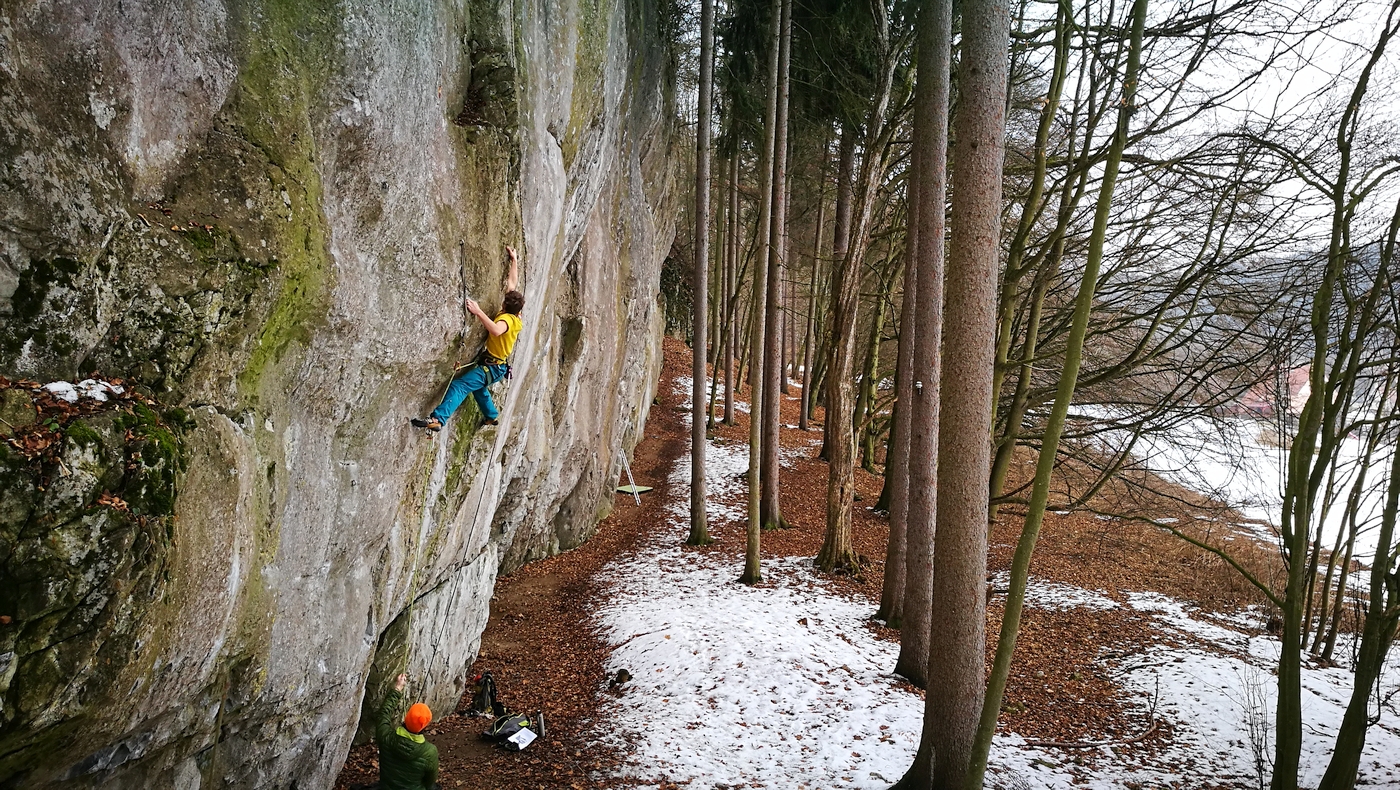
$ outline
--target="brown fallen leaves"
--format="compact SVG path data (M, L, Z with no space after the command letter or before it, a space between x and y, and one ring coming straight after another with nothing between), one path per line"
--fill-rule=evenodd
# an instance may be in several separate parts
M0 391L11 390L26 393L35 409L36 418L26 425L6 426L12 432L4 441L31 462L57 462L64 428L77 419L104 412L129 409L136 403L154 407L156 402L141 394L120 378L105 378L94 371L88 378L114 386L105 391L106 401L84 396L72 403L43 388L38 382L27 380L12 381L0 375Z
M522 752L509 752L479 739L490 720L457 714L438 719L426 732L440 753L440 784L449 790L528 790L566 788L582 790L630 786L628 782L609 781L624 756L593 743L593 721L620 689L609 689L604 665L609 651L593 626L592 613L602 592L593 580L609 561L631 549L654 525L656 511L672 498L687 496L687 488L673 488L668 482L673 465L688 453L689 437L683 414L667 408L653 408L644 440L636 446L632 463L637 482L655 485L637 507L630 496L617 495L614 513L598 525L598 532L580 547L554 557L530 563L498 580L479 656L469 671L470 676L489 670L497 683L500 700L513 713L545 712L548 734ZM377 780L376 746L368 744L352 750L335 786L340 790L353 790L371 785ZM663 404L670 400L675 376L688 374L690 349L668 337L664 345L664 373L658 392ZM470 705L470 685L457 710L466 711Z
M615 511L586 544L561 556L529 564L499 581L474 673L491 669L507 707L518 712L546 711L550 735L522 753L504 752L477 739L487 720L452 715L428 731L442 752L443 787L482 790L632 787L636 783L613 779L623 756L593 744L591 724L610 702L603 668L608 651L591 624L592 609L600 593L591 579L610 559L627 550L644 534L657 510L689 493L666 484L672 464L687 457L689 437L682 412L671 409L676 376L689 375L690 349L668 337L659 396L664 407L653 409L633 465L639 482L657 484L638 509L629 497L618 497ZM1128 696L1114 678L1148 647L1172 641L1151 616L1124 606L1111 610L1026 608L1000 726L1030 739L1061 745L1065 762L1087 764L1097 757L1073 745L1110 740L1145 755L1171 741L1171 727L1152 715L1149 701ZM1231 610L1257 601L1224 564L1146 524L1100 519L1089 513L1048 514L1032 568L1033 577L1093 589L1122 603L1130 590L1157 591L1185 598L1209 610ZM820 421L810 432L783 429L782 510L791 528L762 533L763 560L790 556L815 557L824 538L828 466L817 458L821 440ZM888 520L872 510L884 480L857 468L852 539L865 567L859 576L833 576L829 583L841 594L876 604L881 592ZM992 527L987 572L1007 570L1021 524L1021 515L1004 510ZM687 550L732 554L737 568L745 545L745 523L711 518L712 545ZM346 790L371 784L377 777L372 744L353 751L336 787ZM711 435L719 442L747 443L749 415L739 411L734 426L717 425ZM988 610L987 666L993 657L1005 596L994 595ZM1131 504L1157 516L1182 514L1179 496ZM781 400L783 424L797 424L800 388ZM1108 512L1127 509L1109 488L1095 505ZM873 622L868 627L881 638L898 642L899 633ZM723 512L744 513L742 487ZM680 787L665 781L648 787Z

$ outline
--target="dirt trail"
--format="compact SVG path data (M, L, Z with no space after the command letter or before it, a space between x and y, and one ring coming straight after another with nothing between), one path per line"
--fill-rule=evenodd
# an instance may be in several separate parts
M664 369L643 441L637 446L632 467L639 483L656 486L637 507L629 496L618 495L614 512L583 547L527 566L498 582L480 655L471 672L492 671L504 702L513 712L545 711L549 736L521 753L506 752L478 739L486 720L453 714L435 723L426 733L442 753L441 785L448 790L492 790L620 787L619 780L608 780L621 757L588 741L593 722L609 701L603 667L608 654L591 616L600 592L595 580L608 563L634 549L651 528L664 523L667 505L687 498L688 488L667 483L673 469L689 452L689 428L676 380L689 375L690 351L681 342L666 338ZM1158 641L1150 616L1124 608L1112 611L1026 609L1001 725L1028 738L1061 741L1124 739L1143 730L1142 713L1101 670L1103 650L1134 653ZM1221 561L1149 525L1080 513L1047 515L1032 571L1036 578L1101 589L1118 600L1128 591L1158 591L1189 599L1208 611L1229 611L1257 600ZM817 555L824 533L828 465L817 458L821 439L820 422L809 432L783 430L782 508L791 528L763 533L763 558ZM883 479L857 468L852 540L867 562L860 577L837 577L834 586L844 594L879 602L888 520L873 510ZM1022 520L1010 507L992 525L988 573L1006 570ZM376 748L371 744L353 750L336 787L352 790L371 784L377 775ZM715 543L699 550L742 557L745 524L713 517L710 527ZM747 412L738 412L735 426L716 426L712 441L745 444L748 436ZM989 666L1002 603L994 588L988 614ZM1136 505L1190 519L1179 498ZM782 423L797 424L800 387L782 400ZM1149 752L1171 738L1170 728L1162 727L1134 747ZM872 621L868 627L882 638L897 642L899 633ZM743 514L741 489L731 507L726 512ZM1014 475L1027 475L1030 466L1022 458ZM1097 503L1112 511L1119 502Z
M502 702L514 712L545 711L548 736L522 752L507 752L479 738L488 720L459 714L439 718L425 733L440 752L440 784L447 790L522 790L605 787L589 777L614 763L617 757L585 741L593 715L605 704L603 663L608 651L596 634L591 615L595 576L610 560L629 551L661 518L659 512L671 498L688 496L686 490L671 491L667 481L675 462L689 453L688 421L672 393L676 376L688 369L690 349L672 338L665 339L665 361L656 404L652 405L644 439L635 449L631 467L639 483L656 487L636 505L629 495L617 495L613 513L599 525L597 533L578 549L527 565L498 581L479 656L469 673L491 672L498 685ZM377 778L377 749L372 743L353 749L337 783L337 790L352 790L373 785ZM470 704L469 693L458 710Z

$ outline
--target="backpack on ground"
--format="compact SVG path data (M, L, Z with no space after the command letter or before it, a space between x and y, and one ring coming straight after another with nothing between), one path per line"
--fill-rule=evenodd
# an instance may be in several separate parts
M523 750L543 733L543 712L537 714L538 724L533 723L527 714L507 714L496 719L483 735L486 739L494 740L506 748L516 751Z
M499 702L496 684L490 672L486 671L473 678L474 688L470 711L476 715L498 718L507 714L506 708Z

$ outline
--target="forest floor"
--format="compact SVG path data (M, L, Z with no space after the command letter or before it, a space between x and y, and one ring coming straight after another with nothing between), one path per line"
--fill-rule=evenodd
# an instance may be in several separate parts
M717 426L706 454L712 544L701 549L682 546L688 527L689 349L668 337L658 396L632 464L638 483L655 486L638 504L619 494L613 512L584 546L500 578L474 672L491 671L511 711L546 711L548 736L521 753L503 751L478 738L487 721L460 713L442 717L427 732L442 754L441 786L450 790L658 787L716 788L887 787L903 773L917 744L923 714L922 692L892 674L899 633L872 619L880 596L888 522L873 510L882 480L858 469L853 541L867 562L861 577L819 575L810 565L823 540L827 465L818 459L820 423L809 433L796 430L800 387L783 398L781 509L791 528L762 534L764 583L752 588L736 583L743 563L748 424L742 403L734 426ZM1275 579L1280 567L1276 550L1193 493L1156 480L1157 496L1108 487L1085 511L1048 513L1032 566L1032 581L988 780L991 788L1254 788L1267 761L1277 641L1269 636L1263 598L1220 560L1167 533L1163 525L1228 544L1257 576ZM1350 685L1346 669L1312 663L1305 672L1305 778L1320 776ZM1363 760L1362 786L1400 787L1400 711L1382 705ZM988 662L992 656L1020 514L1006 507L993 525L989 559ZM378 770L374 745L353 749L336 788L347 790L371 785ZM610 687L619 668L633 679Z

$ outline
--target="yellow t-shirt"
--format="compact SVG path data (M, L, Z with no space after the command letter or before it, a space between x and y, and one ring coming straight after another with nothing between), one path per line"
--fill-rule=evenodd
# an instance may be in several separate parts
M495 320L507 322L508 330L499 336L488 335L485 344L485 351L494 358L503 360L508 359L523 325L519 315L504 312L497 315Z

